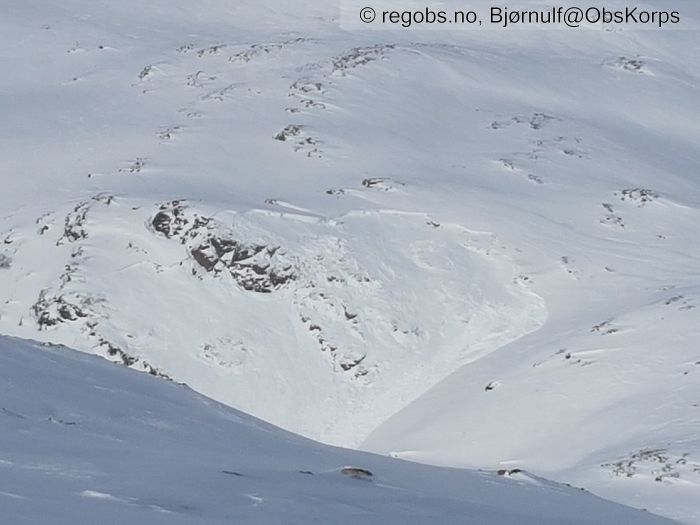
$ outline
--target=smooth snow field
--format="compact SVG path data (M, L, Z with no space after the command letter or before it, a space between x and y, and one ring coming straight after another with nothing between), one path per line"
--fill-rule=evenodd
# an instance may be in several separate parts
M283 431L203 397L185 388L73 351L2 337L0 343L0 503L3 523L15 525L36 524L253 524L365 523L410 524L438 523L547 524L671 524L668 520L605 501L580 490L557 485L522 472L504 478L494 473L430 467L321 445ZM349 467L369 471L371 479L351 477Z

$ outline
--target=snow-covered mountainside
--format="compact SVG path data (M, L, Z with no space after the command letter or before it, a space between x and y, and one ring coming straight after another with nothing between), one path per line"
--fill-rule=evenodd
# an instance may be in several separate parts
M700 48L698 3L682 2L685 30L614 27L574 30L351 30L341 27L336 2L279 0L106 2L32 0L6 3L0 22L0 54L7 70L0 80L0 333L63 344L185 383L204 395L316 440L434 463L490 469L520 468L691 523L700 523L700 155Z
M581 491L547 482L521 471L507 475L431 467L320 445L283 431L203 397L182 386L163 381L63 348L49 347L0 336L0 505L3 523L16 525L96 523L164 524L283 523L371 523L414 524L436 523L661 525L672 521L605 501Z

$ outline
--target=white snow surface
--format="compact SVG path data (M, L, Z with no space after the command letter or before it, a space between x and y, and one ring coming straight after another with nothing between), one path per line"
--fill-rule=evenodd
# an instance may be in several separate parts
M0 505L3 523L22 524L212 524L235 523L258 524L363 523L379 524L472 523L552 525L559 524L661 525L672 521L597 498L585 492L548 482L523 472L504 477L494 473L432 467L321 445L279 429L192 392L189 388L141 374L97 358L59 347L52 347L0 336ZM355 479L342 473L348 466L369 471L372 479Z
M519 468L688 523L700 523L700 62L698 30L632 30L627 27L561 31L350 31L341 29L335 2L282 0L105 2L29 0L5 3L0 21L0 55L6 67L0 85L0 333L70 346L185 383L206 396L315 440L436 464L487 469ZM700 5L683 1L683 18L698 27Z

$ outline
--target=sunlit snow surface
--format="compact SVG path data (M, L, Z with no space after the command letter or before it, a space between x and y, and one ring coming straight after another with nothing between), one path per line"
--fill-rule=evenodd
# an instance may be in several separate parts
M518 468L583 487L607 498L700 524L700 183L700 64L700 37L689 30L481 31L343 31L333 2L312 1L102 2L9 2L0 19L0 54L7 68L0 82L0 333L64 344L182 382L212 398L308 437L425 462L490 469ZM684 17L697 20L699 7L684 2Z

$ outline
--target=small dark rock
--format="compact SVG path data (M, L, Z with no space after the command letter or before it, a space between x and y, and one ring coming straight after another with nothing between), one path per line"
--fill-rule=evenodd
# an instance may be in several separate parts
M373 473L366 469L354 467L346 467L341 470L342 474L351 478L356 479L370 481L373 479Z

